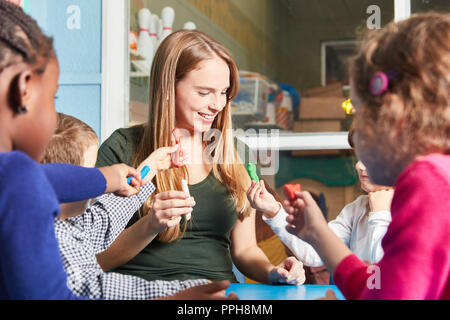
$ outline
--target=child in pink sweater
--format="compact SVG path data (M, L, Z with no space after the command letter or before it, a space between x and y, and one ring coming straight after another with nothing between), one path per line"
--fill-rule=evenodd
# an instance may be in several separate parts
M427 13L413 16L409 19L396 24L392 23L383 29L369 34L363 42L361 50L351 64L351 98L356 111L355 118L355 144L358 157L367 167L371 179L375 184L396 186L391 208L392 221L382 242L384 257L375 265L368 266L354 255L336 236L328 227L318 207L308 192L297 193L297 200L283 203L288 214L286 230L311 244L321 257L328 269L333 272L335 282L347 299L450 299L450 60L450 14Z

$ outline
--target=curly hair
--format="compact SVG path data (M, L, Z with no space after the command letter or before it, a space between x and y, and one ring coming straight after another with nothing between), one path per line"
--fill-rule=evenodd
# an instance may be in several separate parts
M446 154L450 153L450 14L434 13L412 15L409 19L396 23L391 22L384 29L369 32L363 41L359 52L350 64L350 73L352 88L359 106L355 115L354 127L357 135L363 137L365 141L380 149L373 152L388 152L393 162L411 160L418 156L436 152ZM370 86L371 79L376 72L388 72L393 69L396 74L389 82L388 90L382 96L376 96L371 93Z
M44 35L42 31L35 20L24 12L22 8L6 0L0 0L0 73L6 68L20 62L24 62L30 65L37 64L41 60L38 58L44 58L44 63L40 64L36 72L43 73L46 65L50 57L54 54L53 39Z

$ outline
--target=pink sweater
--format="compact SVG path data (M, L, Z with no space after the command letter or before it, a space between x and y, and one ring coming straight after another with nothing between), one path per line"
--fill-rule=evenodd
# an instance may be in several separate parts
M369 267L354 255L347 256L338 266L334 275L334 281L347 299L409 299L413 300L432 299L450 299L450 155L432 154L418 159L410 165L404 171L397 180L395 186L395 193L392 204L392 221L382 242L384 257L377 265Z

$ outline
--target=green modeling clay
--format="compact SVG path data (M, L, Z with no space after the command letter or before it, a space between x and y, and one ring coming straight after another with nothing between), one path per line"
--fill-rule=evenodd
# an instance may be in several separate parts
M259 178L256 171L256 165L251 163L249 163L248 166L248 172L251 179L252 180L256 182L259 182Z

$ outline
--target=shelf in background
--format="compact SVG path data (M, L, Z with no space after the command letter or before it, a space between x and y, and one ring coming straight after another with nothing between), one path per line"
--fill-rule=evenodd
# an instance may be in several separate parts
M331 132L309 133L292 133L280 132L277 138L275 135L273 138L269 135L261 137L256 134L236 134L237 138L248 145L250 149L259 150L276 149L280 151L309 150L345 150L352 149L348 143L348 132Z

